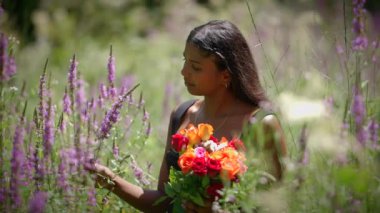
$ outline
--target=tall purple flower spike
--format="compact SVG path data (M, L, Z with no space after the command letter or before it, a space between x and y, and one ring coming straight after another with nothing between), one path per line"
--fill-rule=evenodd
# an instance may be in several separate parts
M113 125L113 124L117 122L119 116L120 110L123 104L127 98L129 94L130 94L140 85L138 84L122 96L120 96L118 100L112 105L112 107L107 113L101 124L100 131L98 137L99 139L103 139L108 138L109 134L110 131Z

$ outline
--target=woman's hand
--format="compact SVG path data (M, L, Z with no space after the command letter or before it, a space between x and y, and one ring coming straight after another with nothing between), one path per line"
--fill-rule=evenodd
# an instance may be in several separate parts
M205 201L204 206L202 207L195 204L189 201L183 203L183 207L185 210L185 212L194 213L211 213L212 211L212 202L208 201Z
M86 168L89 172L97 174L96 175L95 182L95 186L99 188L103 188L112 189L115 185L115 183L113 181L116 176L109 168L105 166L95 162L90 165L85 166L85 170Z

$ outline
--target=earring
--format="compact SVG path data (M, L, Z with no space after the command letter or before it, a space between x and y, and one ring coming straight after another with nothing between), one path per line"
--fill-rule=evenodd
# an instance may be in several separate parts
M227 90L228 87L228 83L224 83L226 84L224 85Z

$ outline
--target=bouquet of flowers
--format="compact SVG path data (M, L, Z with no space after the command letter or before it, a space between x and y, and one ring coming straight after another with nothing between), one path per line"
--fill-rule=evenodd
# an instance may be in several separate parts
M174 209L181 208L182 200L190 201L202 207L206 200L213 202L221 198L223 194L222 191L225 185L237 184L240 176L246 172L247 166L244 164L245 158L243 151L245 150L243 143L238 139L233 139L229 142L224 136L219 140L213 136L213 128L211 125L202 123L197 126L191 124L186 128L179 131L179 133L172 135L171 145L174 150L179 153L178 163L180 171L173 168L170 169L169 182L165 187L165 191L168 197L172 198L174 203Z

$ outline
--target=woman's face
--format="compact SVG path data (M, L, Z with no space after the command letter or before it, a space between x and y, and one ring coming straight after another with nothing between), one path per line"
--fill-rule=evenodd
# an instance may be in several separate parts
M183 75L185 84L189 93L193 95L204 96L211 95L221 89L225 89L225 85L227 81L227 72L218 70L215 63L215 59L213 55L205 56L203 52L192 43L187 43L185 47L184 54L184 64L181 73Z

